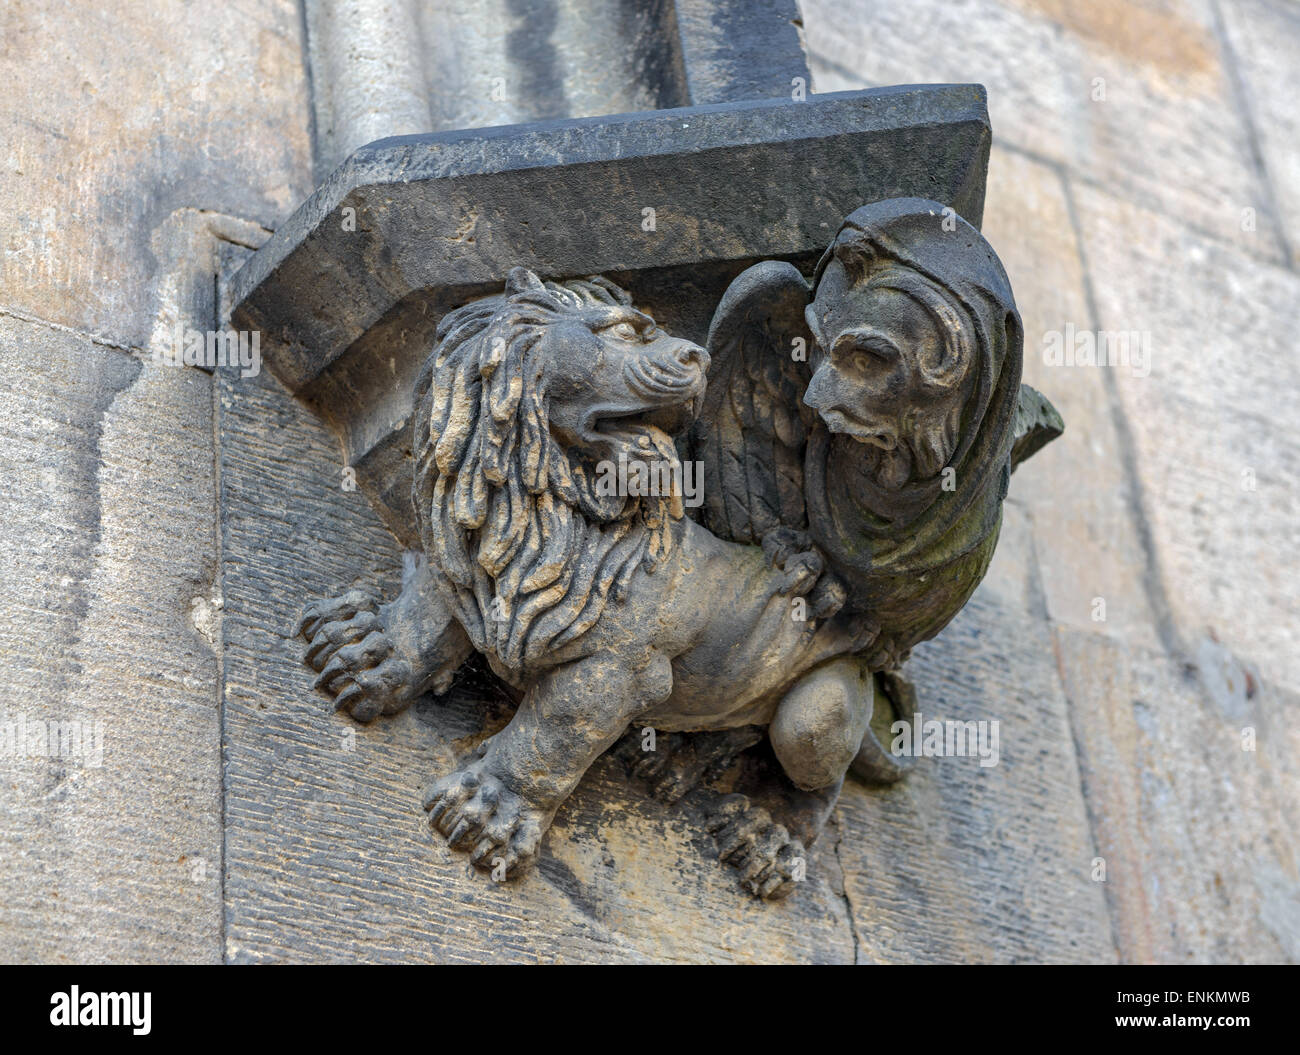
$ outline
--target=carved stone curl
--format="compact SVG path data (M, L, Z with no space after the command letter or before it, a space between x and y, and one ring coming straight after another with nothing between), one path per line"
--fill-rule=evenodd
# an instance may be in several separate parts
M738 275L716 309L705 348L665 333L605 278L551 282L516 267L502 293L469 303L444 317L414 395L414 504L423 552L411 562L402 595L386 606L360 592L311 605L299 626L320 687L359 721L400 710L425 691L444 692L471 653L480 653L519 705L510 723L425 793L430 824L481 867L512 877L535 857L550 821L591 764L633 727L665 734L665 752L640 758L625 744L620 750L665 798L680 797L764 736L780 767L781 792L764 808L738 795L713 799L708 825L751 893L768 898L788 895L850 769L869 781L895 780L904 770L869 726L878 705L905 709L911 689L897 671L914 645L937 634L964 605L985 573L996 543L1010 471L1063 427L1051 404L1021 383L1022 327L1003 267L979 232L936 202L898 198L866 206L849 215L808 282L790 263L763 262ZM702 473L702 504L691 508L683 460Z

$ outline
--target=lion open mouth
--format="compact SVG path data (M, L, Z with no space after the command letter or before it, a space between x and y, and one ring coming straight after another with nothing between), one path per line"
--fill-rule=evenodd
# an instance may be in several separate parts
M603 444L641 450L651 453L673 448L672 436L684 430L695 417L696 401L692 400L688 403L676 403L647 408L643 407L625 409L597 408L592 411L583 430L583 437L594 446Z
M705 372L693 345L685 345L680 358L636 357L625 362L622 373L628 388L629 404L596 406L589 410L584 421L583 438L594 444L604 443L652 452L663 452L673 449L672 437L683 432L693 422L702 404L705 385Z

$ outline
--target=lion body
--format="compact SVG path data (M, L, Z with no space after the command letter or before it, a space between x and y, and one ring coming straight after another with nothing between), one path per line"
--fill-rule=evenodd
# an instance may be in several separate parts
M793 784L819 803L832 802L870 714L870 698L851 677L850 692L790 691L816 667L815 678L869 644L878 631L868 620L811 614L805 597L817 583L822 565L810 552L788 563L757 546L727 542L685 516L682 495L619 496L594 487L593 478L611 459L669 463L668 480L682 479L674 443L699 404L709 359L706 350L662 334L650 318L632 309L626 294L601 280L556 285L516 268L503 295L456 310L439 325L439 343L417 390L413 495L430 577L448 610L497 675L521 695L512 719L455 770L435 781L424 798L431 824L482 867L497 862L508 876L535 856L543 833L591 764L634 724L687 733L765 725L774 752ZM782 836L783 853L793 861L799 850Z
M786 693L807 671L837 656L855 653L875 634L836 618L820 624L801 618L789 577L773 567L761 548L722 541L691 520L684 520L674 529L681 532L668 562L654 572L653 580L634 584L624 603L608 607L600 628L570 654L555 658L564 663L599 649L623 650L633 643L672 660L671 692L662 701L647 707L635 722L667 731L703 731L769 724Z
M591 300L605 302L607 286L547 283L529 299L487 298L446 319L417 396L415 501L423 546L441 596L500 679L524 693L548 672L605 652L626 655L629 663L671 662L671 681L665 690L652 691L637 719L667 730L707 730L769 723L784 692L810 667L861 645L862 635L832 621L816 627L792 605L790 577L774 568L759 547L725 542L683 515L680 500L670 496L603 501L590 490L590 471L552 436L547 418L551 393L601 349L582 349L582 334L563 326ZM644 449L663 459L677 459L670 437L652 433ZM579 399L616 404L626 393L590 388Z

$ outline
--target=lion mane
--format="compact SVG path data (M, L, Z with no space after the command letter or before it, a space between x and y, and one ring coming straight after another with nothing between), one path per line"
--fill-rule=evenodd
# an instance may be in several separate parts
M505 293L486 297L446 314L437 328L435 347L416 384L413 497L422 546L475 649L494 657L516 674L544 665L545 654L575 640L597 623L611 594L620 602L636 569L652 573L673 547L672 523L683 515L681 495L635 498L598 494L591 468L575 461L549 432L546 381L556 364L546 340L546 329L564 317L598 305L631 305L631 295L602 277L561 282L513 281ZM675 463L678 457L670 437L652 434L650 453Z

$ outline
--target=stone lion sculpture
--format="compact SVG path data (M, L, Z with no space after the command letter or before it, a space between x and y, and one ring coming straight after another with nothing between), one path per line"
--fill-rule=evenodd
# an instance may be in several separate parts
M1021 326L1003 269L980 233L933 202L904 199L867 205L846 220L809 283L790 264L762 263L737 276L717 309L705 348L664 333L619 287L601 277L552 283L516 267L502 293L463 306L444 317L415 394L413 499L422 552L410 565L401 596L383 606L359 591L308 607L299 628L320 687L360 721L399 710L424 692L444 692L466 659L480 653L519 705L508 725L428 789L424 801L431 825L482 868L513 877L534 857L556 811L595 760L631 729L650 727L675 737L672 751L633 764L679 790L765 736L781 770L781 792L770 811L721 798L710 826L751 893L768 898L788 895L851 767L869 779L892 779L891 758L868 728L873 709L900 692L897 670L912 646L940 631L967 600L989 565L1011 466L1061 430L1050 404L1020 384ZM704 504L693 519L682 501L679 445L703 466ZM602 484L612 463L662 485L622 494Z

